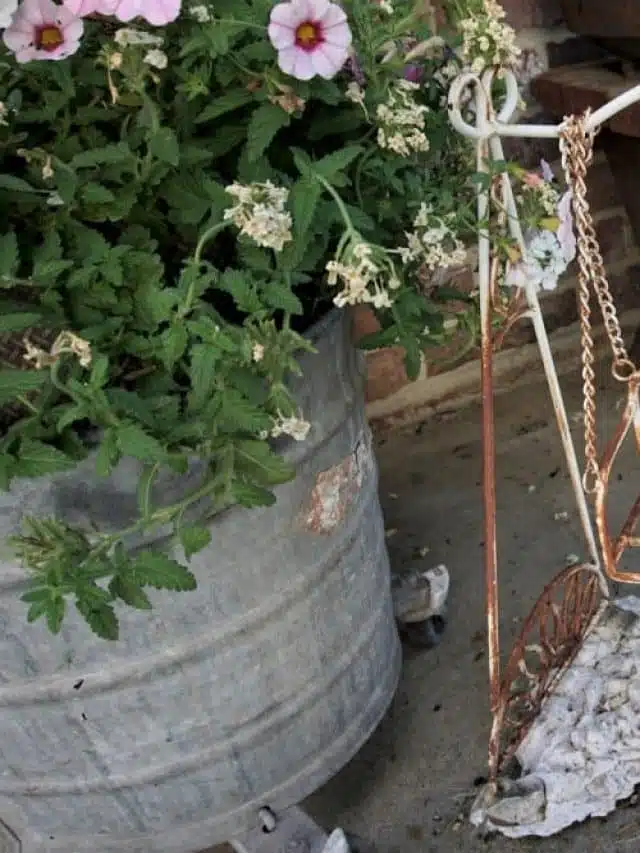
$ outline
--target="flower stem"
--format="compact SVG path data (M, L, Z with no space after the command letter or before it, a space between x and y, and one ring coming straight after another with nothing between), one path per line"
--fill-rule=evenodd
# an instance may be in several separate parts
M333 198L338 208L345 223L346 228L350 235L356 235L357 231L354 227L346 207L340 196L327 180L317 173L313 173L315 178L319 181Z

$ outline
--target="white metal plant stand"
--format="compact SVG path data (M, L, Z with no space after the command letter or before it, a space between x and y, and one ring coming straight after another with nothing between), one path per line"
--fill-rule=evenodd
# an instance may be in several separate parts
M554 408L586 545L586 562L563 569L542 592L503 668L500 661L494 424L492 373L493 338L492 325L499 265L491 255L491 236L485 227L492 192L499 196L510 232L526 261L527 251L508 173L493 176L490 187L479 183L477 203L482 356L485 543L485 562L492 725L489 743L489 782L472 811L473 823L514 837L531 834L547 836L587 816L606 814L640 782L640 599L610 602L609 580L640 583L640 574L620 571L620 560L627 549L640 546L635 528L640 516L640 496L635 500L618 535L610 531L607 502L612 467L627 435L633 435L640 454L640 368L629 360L612 300L586 196L586 174L592 156L594 135L608 119L640 99L640 86L636 86L594 112L553 125L510 124L520 99L514 73L500 71L500 81L506 89L498 109L492 95L497 72L489 71L481 76L466 72L453 82L449 96L450 121L460 133L476 142L478 172L490 173L490 162L504 160L502 137L559 139L577 233L586 463L582 471L575 448L534 282L524 285L525 316L532 322ZM620 420L612 440L599 450L595 414L594 347L591 327L592 299L597 299L612 350L612 374L626 392ZM463 110L471 95L475 102L474 125L465 120ZM517 758L521 775L516 781L508 777L513 758Z

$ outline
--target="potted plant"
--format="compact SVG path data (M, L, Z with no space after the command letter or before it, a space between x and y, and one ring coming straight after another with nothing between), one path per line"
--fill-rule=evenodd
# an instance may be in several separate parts
M448 125L447 84L461 68L514 62L513 33L490 0L458 8L449 42L432 32L419 7L409 2L226 0L180 7L180 0L9 0L2 8L0 236L2 367L0 374L3 565L0 574L4 682L0 689L2 748L7 768L0 784L0 815L12 837L47 839L47 849L95 847L97 837L142 838L147 849L203 846L226 837L260 804L293 802L310 792L347 760L376 724L395 690L399 661L374 463L362 403L361 366L350 343L347 307L372 305L381 327L365 344L404 346L409 375L417 374L424 348L445 338L447 304L462 297L473 315L473 299L433 284L435 272L464 263L473 231L473 167L468 146ZM552 192L523 172L535 224ZM514 268L519 258L504 240Z

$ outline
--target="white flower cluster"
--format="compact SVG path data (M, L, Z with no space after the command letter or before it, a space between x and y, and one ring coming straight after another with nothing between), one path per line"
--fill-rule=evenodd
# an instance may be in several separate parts
M557 231L543 230L535 231L527 237L526 244L525 258L510 266L505 277L505 286L523 288L528 282L544 290L552 290L556 288L559 276L563 274L576 255L576 243L571 212L571 193L565 192L553 213L558 216L559 224Z
M434 215L432 208L422 203L419 211L413 222L414 230L406 234L408 245L398 250L404 264L416 263L430 271L450 267L460 266L466 262L467 251L461 241L451 227L451 215L444 218Z
M163 43L163 38L142 30L127 27L118 29L114 35L114 40L120 47L137 46L141 45L148 46L159 46Z
M305 441L311 428L311 424L302 418L294 416L286 417L279 413L275 420L270 433L271 437L276 438L285 435L292 437L296 441Z
M328 282L331 287L341 284L343 289L334 298L334 304L339 307L368 302L377 308L391 307L393 301L390 292L398 289L401 284L392 262L382 251L375 253L372 246L364 242L351 242L340 258L327 262Z
M160 47L163 42L163 38L135 28L120 28L115 33L114 40L119 47L124 48L132 46L145 46L150 48L142 60L151 67L162 70L168 66L168 58L166 54ZM110 67L118 69L122 62L122 56L119 52L110 56Z
M267 180L263 183L254 183L246 186L235 183L226 187L226 192L238 201L236 205L224 211L224 220L230 220L244 234L253 240L257 245L277 251L281 251L286 243L292 239L291 229L292 221L290 214L284 210L288 195L288 189L275 186L272 182Z
M26 350L23 356L25 361L33 362L35 369L39 370L55 364L63 354L68 353L76 356L81 366L86 368L91 365L92 359L91 343L69 331L63 331L56 338L49 352L32 344L28 338L24 338L23 342Z
M379 124L377 139L378 145L382 148L388 149L403 157L407 157L413 152L425 152L429 150L429 142L424 132L425 124L425 116L429 111L428 107L418 103L414 95L420 88L419 84L403 79L395 82L389 90L386 103L379 105L376 111L376 118Z
M556 217L559 200L559 193L552 183L540 179L540 182L532 183L525 182L523 188L523 193L536 193L538 196L537 202L548 217Z
M210 9L207 5L199 4L190 7L189 12L192 17L199 23L207 23L211 21L212 17Z
M484 13L474 14L458 23L463 39L461 54L463 62L476 74L482 73L485 69L498 66L512 68L516 65L520 57L521 52L516 42L516 34L514 29L504 21L505 13L502 7L494 0L484 0Z
M567 264L561 244L554 232L543 230L535 233L527 243L526 258L513 265L509 269L505 278L505 285L509 287L524 287L528 282L544 290L552 290L556 288L559 276L566 270Z

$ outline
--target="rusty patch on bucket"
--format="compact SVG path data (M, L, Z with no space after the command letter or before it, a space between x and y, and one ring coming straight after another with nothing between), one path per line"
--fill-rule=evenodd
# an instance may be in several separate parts
M361 441L350 455L331 468L318 474L311 495L308 507L302 514L302 526L316 534L330 534L343 522L354 500L361 488L366 474L373 464L369 442Z

